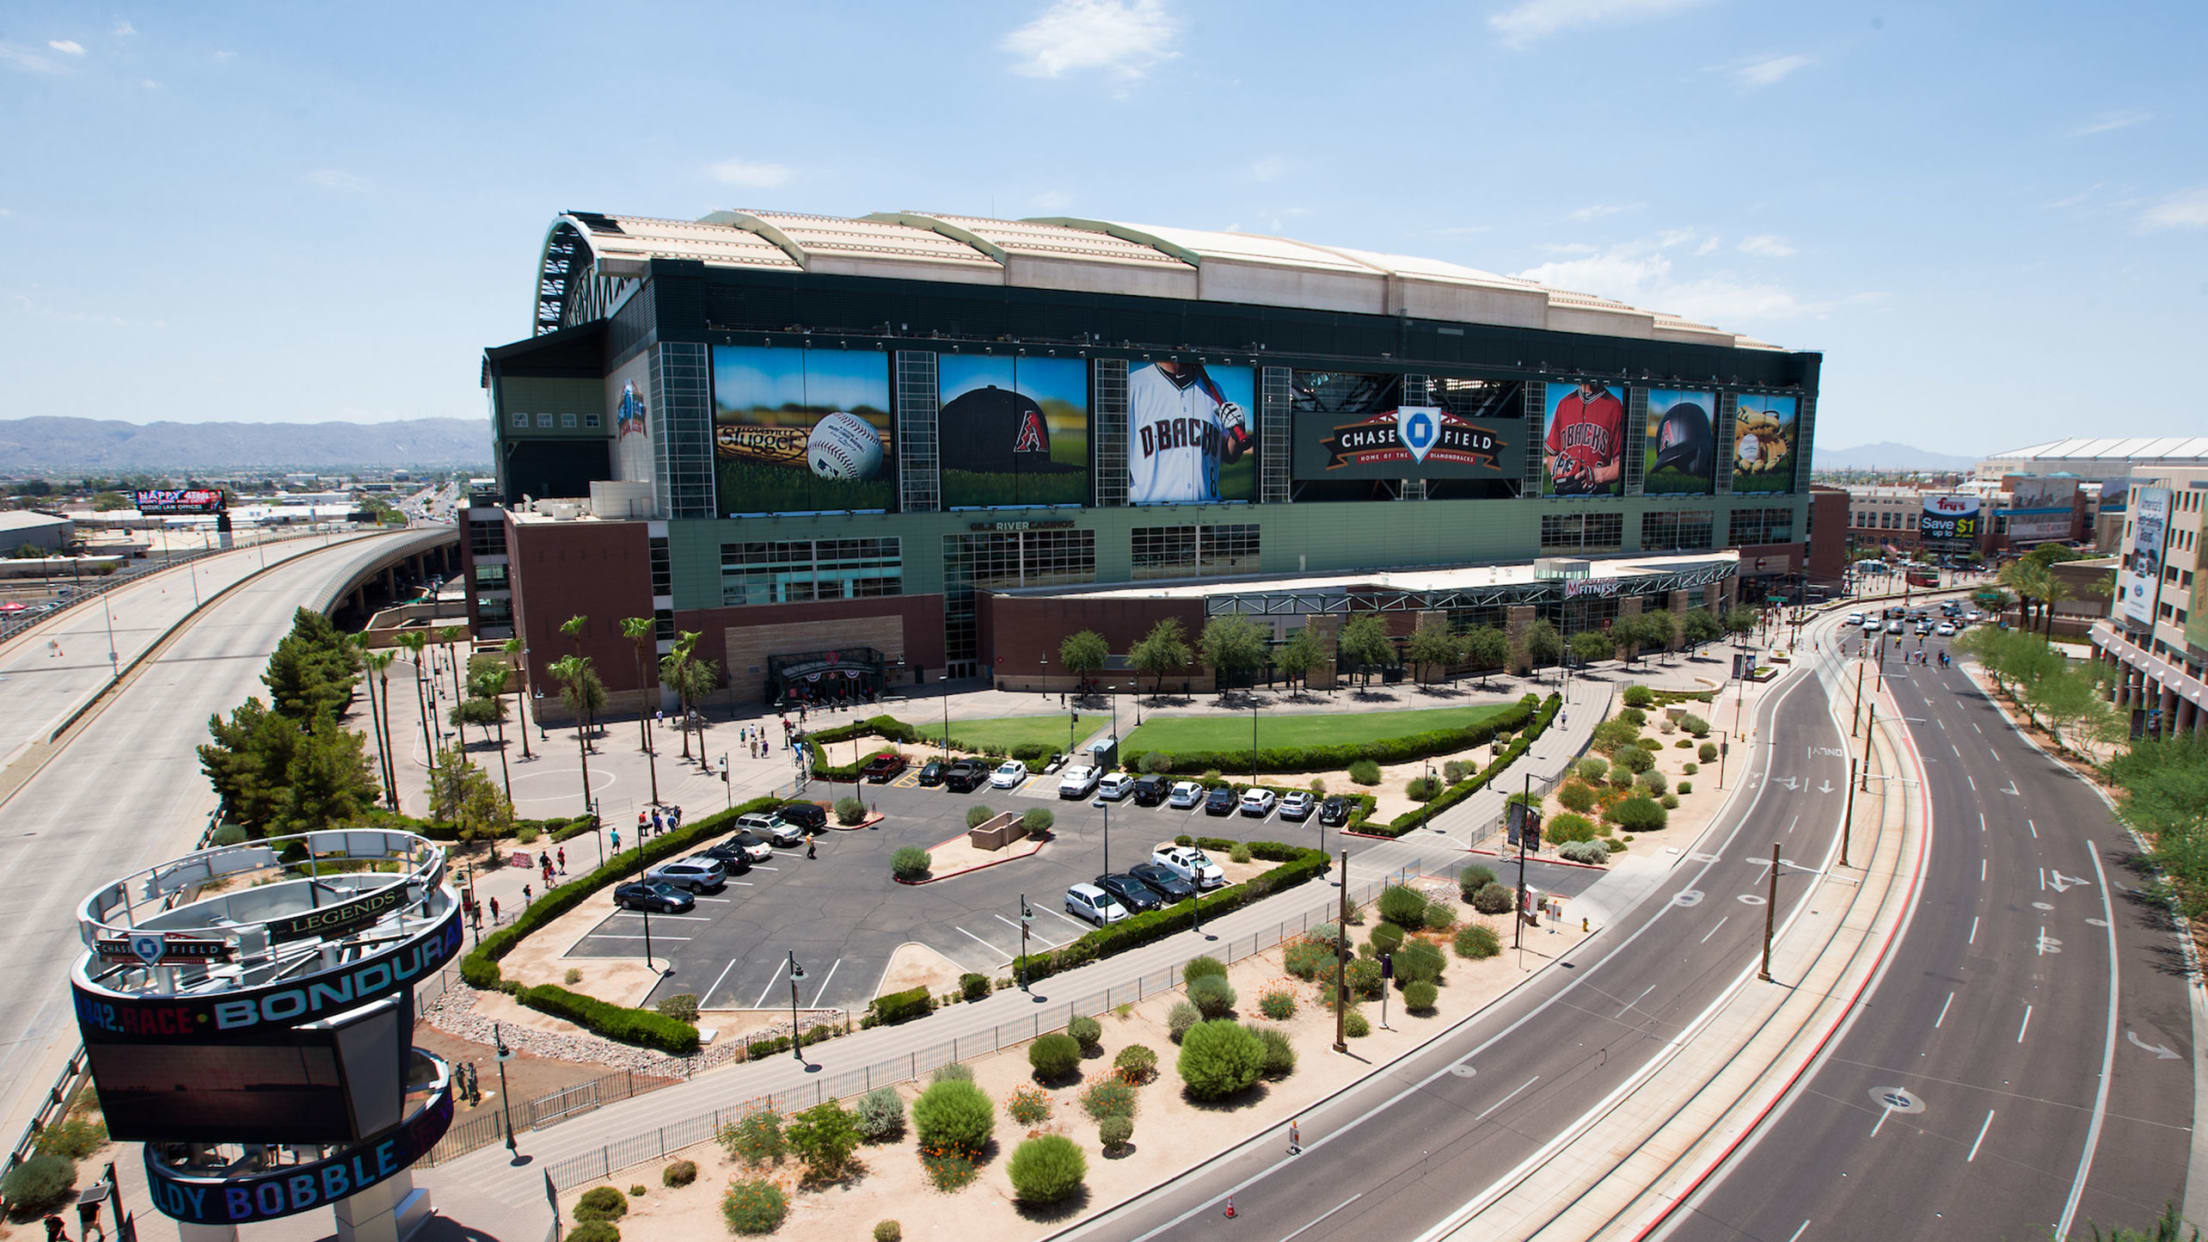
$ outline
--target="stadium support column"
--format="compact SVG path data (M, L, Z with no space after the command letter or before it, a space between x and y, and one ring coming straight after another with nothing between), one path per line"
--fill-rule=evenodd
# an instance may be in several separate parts
M1513 674L1522 675L1530 671L1530 660L1522 657L1526 631L1536 619L1536 609L1532 604L1508 605L1505 616L1505 629L1510 649L1510 667Z

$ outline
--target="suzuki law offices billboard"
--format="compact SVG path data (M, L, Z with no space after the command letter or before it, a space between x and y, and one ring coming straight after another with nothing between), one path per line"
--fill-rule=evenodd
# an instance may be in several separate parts
M1549 381L1546 393L1543 494L1551 496L1614 496L1622 493L1622 456L1625 418L1624 389L1592 380L1571 382Z
M1717 408L1713 392L1654 389L1648 391L1648 432L1645 438L1644 495L1710 495L1714 489L1716 443L1712 412Z
M1248 502L1256 498L1254 367L1206 365L1195 361L1129 362L1128 367L1128 504L1137 505Z
M1918 525L1919 540L1928 546L1947 551L1964 551L1976 546L1981 528L1981 499L1974 495L1932 494L1924 497Z
M1798 397L1743 393L1737 398L1733 441L1732 490L1735 494L1787 492L1791 490L1795 463Z
M133 492L135 506L141 514L203 514L220 513L225 509L226 501L225 493L220 489L144 489Z
M895 482L888 355L883 351L713 346L712 355L717 508L722 515L840 511L885 511L895 507Z
M2119 574L2119 589L2124 617L2133 623L2144 626L2152 624L2161 572L2164 546L2172 499L2171 489L2150 487L2131 489L2133 536Z
M938 359L939 394L938 439L943 504L949 508L1076 506L1089 503L1088 365L1084 360L947 354Z

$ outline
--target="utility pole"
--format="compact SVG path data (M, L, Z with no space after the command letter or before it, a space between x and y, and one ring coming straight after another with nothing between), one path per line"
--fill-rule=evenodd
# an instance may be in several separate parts
M1534 821L1533 809L1530 803L1530 769L1524 776L1524 793L1520 808L1520 829L1518 834L1519 852L1519 870L1514 911L1514 949L1522 949L1522 937L1526 888L1525 875L1527 834Z
M1769 881L1769 893L1766 903L1766 924L1763 943L1762 962L1759 978L1764 981L1770 981L1772 976L1770 971L1771 949L1775 923L1775 912L1778 893L1778 881L1781 855L1779 843L1774 843L1772 847L1772 857Z
M1875 730L1875 710L1876 706L1875 701L1867 706L1866 715L1866 725L1864 737L1865 747L1861 767L1860 787L1867 790L1868 770L1871 751L1872 737Z
M1346 968L1348 939L1349 889L1347 883L1348 853L1345 848L1341 853L1341 884L1337 930L1337 963L1335 997L1336 1026L1333 1047L1337 1053L1347 1053L1346 1034Z
M1845 867L1849 865L1848 855L1859 762L1851 755L1850 762L1850 778L1847 784L1846 808L1844 813L1839 862L1840 866Z
M1862 708L1861 684L1863 680L1864 672L1863 662L1858 660L1858 675L1855 688L1855 699L1853 717L1851 724L1851 736L1861 726Z

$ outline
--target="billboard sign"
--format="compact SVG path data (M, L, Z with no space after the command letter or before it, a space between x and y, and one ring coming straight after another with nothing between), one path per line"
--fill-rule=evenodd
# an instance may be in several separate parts
M1544 442L1544 496L1614 496L1622 493L1622 458L1625 416L1623 392L1594 379L1574 382L1550 382L1547 387Z
M1732 489L1734 493L1780 493L1792 491L1796 448L1798 397L1742 393L1736 400L1733 440Z
M1947 494L1928 494L1923 498L1918 527L1919 540L1929 545L1943 546L1948 550L1963 550L1976 544L1980 535L1982 515L1980 498L1975 496Z
M2197 651L2208 651L2208 573L2195 571L2189 601L2189 609L2185 626L2185 636L2188 646ZM2202 515L2200 529L2202 534L2208 534L2208 504L2195 510ZM2199 546L2199 536L2195 536L2194 546Z
M1243 366L1208 366L1199 362L1170 360L1128 364L1128 503L1132 505L1195 504L1254 501L1256 494L1256 454L1251 412L1254 407L1254 368Z
M1083 505L1089 502L1088 364L1078 359L1012 357L945 353L938 360L939 399L938 438L943 502L949 509Z
M1645 438L1643 495L1710 495L1714 490L1716 443L1712 411L1716 409L1714 392L1652 388L1648 393L1648 432Z
M878 350L821 350L777 347L713 346L712 355L717 506L722 515L890 510L896 502L888 355Z
M647 434L646 404L638 393L634 381L624 383L621 396L616 408L617 437L624 437L634 434L642 435Z
M223 511L226 505L225 494L221 489L146 489L133 492L135 506L142 514L193 514L216 513Z
M1291 468L1296 479L1351 478L1458 478L1499 479L1521 477L1524 448L1520 422L1511 420L1473 421L1439 406L1404 406L1360 414L1297 414Z
M2131 488L2133 536L2119 573L2119 590L2124 617L2136 625L2151 625L2157 601L2162 568L2163 553L2173 493L2168 487Z

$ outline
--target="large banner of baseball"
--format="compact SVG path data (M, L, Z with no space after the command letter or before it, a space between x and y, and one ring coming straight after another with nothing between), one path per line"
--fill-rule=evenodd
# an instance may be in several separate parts
M723 515L840 511L888 511L896 502L888 355L881 351L715 346L712 351L715 455L719 510Z

